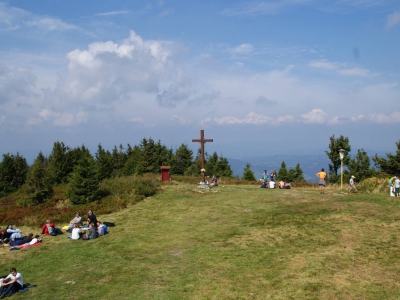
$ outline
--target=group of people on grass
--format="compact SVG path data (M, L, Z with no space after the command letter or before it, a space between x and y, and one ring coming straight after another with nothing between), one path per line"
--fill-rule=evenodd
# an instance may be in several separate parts
M29 233L29 234L25 236L21 230L17 228L14 228L12 224L9 224L5 230L0 230L0 243L1 241L3 247L10 247L14 250L19 250L19 249L31 246L39 242L41 242L40 236L38 235L33 236L33 233Z
M323 168L321 169L322 170L315 175L319 178L320 194L324 194L326 185L326 179L327 175ZM353 175L352 175L349 181L349 185L348 194L350 194L354 189L354 192L358 194L358 190L356 189L354 179L357 178Z
M267 170L264 170L260 180L261 184L261 188L268 188L275 189L273 188L286 189L291 189L291 186L289 181L279 181L277 185L276 182L276 172L275 170L273 171L269 174Z
M76 213L74 218L70 222L66 231L72 234L68 238L75 240L79 239L86 240L95 239L100 236L102 236L108 233L108 227L104 224L102 222L98 221L96 216L91 209L90 211L89 209L87 218L85 223L83 223L82 218L79 212Z
M76 213L74 218L70 221L69 225L64 227L65 230L71 234L68 238L75 239L94 239L108 233L108 229L106 225L99 221L93 211L89 209L86 223L82 222L82 218L79 212ZM0 230L0 242L3 247L11 247L12 250L19 250L42 242L39 235L35 235L31 233L24 235L21 229L15 228L10 223L5 230ZM55 227L54 223L48 219L41 228L41 233L50 236L55 236L64 233L60 228Z

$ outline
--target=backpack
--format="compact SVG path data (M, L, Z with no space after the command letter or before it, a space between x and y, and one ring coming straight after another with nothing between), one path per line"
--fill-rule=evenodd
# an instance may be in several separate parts
M104 222L102 223L108 227L114 227L115 225L115 223L111 222Z

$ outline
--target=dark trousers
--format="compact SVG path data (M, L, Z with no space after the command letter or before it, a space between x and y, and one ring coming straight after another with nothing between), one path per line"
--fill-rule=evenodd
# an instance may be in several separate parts
M4 294L8 295L9 294L11 295L15 293L21 289L22 289L22 286L17 282L15 282L9 285L3 286L0 289L0 294Z

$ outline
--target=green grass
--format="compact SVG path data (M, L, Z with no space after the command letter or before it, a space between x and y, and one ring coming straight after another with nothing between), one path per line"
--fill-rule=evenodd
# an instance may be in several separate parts
M10 267L15 266L23 275L26 282L38 285L28 292L15 295L15 299L296 299L400 299L400 291L398 282L400 243L398 234L400 226L400 202L383 194L344 194L333 188L320 196L318 188L300 188L289 190L272 190L246 185L227 185L208 190L197 189L196 184L172 183L164 186L161 193L113 214L99 216L99 220L115 222L117 226L112 228L110 235L91 241L71 241L64 236L44 237L44 245L20 251L10 251L0 248L0 264L3 274L7 274ZM31 228L22 228L27 232Z

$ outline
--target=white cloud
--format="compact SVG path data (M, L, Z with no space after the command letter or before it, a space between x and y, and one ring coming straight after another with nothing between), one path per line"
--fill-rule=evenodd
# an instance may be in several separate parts
M253 52L254 48L255 47L251 44L245 43L233 48L229 49L229 53L230 52L234 54L242 54L249 53Z
M318 61L313 61L309 62L309 66L314 68L326 70L333 71L344 76L356 76L361 77L374 76L377 74L373 74L368 70L363 68L353 67L349 68L346 63L342 63L330 62L326 60L316 60Z
M8 68L5 64L0 61L0 104L10 102L18 103L19 102L26 102L26 97L30 97L32 98L36 97L38 92L35 89L36 80L36 76L29 69L21 67L12 68Z
M16 30L20 28L20 26L12 26L14 27L3 28L5 29L0 29L0 32L12 31Z
M2 115L0 115L0 123L1 123L5 122L6 118L6 116Z
M252 124L256 125L265 124L274 125L278 125L282 123L291 123L296 121L294 117L290 115L279 117L275 119L271 117L254 113L255 112L250 112L245 118L241 119L231 116L222 117L218 118L214 118L214 120L217 124L222 125L245 124Z
M41 111L37 114L44 120L48 120L50 118L55 118L61 115L60 114L60 113L52 111L53 110L47 109L45 109Z
M135 118L131 118L126 121L130 122L139 123L144 123L144 119L139 117L133 117Z
M206 124L212 121L213 120L209 117L205 119L200 121L199 124L202 125Z
M98 13L94 15L97 16L111 16L124 14L128 14L131 12L129 11L110 11L112 12Z
M390 114L382 114L384 113L372 114L368 115L367 118L368 120L374 123L383 124L395 124L400 123L400 112L398 111L396 111Z
M400 11L396 11L391 14L388 15L387 18L386 28L389 29L393 27L399 23L400 21Z
M309 112L310 113L302 114L301 116L305 124L322 124L326 122L327 120L327 115L323 110L319 109L314 109Z
M183 118L176 115L174 115L172 119L173 121L179 123L177 124L183 125L187 124L187 121Z
M68 24L58 19L51 18L47 17L43 17L33 21L26 21L25 24L30 27L36 27L44 31L57 31L74 30L79 28L74 25L70 24Z

